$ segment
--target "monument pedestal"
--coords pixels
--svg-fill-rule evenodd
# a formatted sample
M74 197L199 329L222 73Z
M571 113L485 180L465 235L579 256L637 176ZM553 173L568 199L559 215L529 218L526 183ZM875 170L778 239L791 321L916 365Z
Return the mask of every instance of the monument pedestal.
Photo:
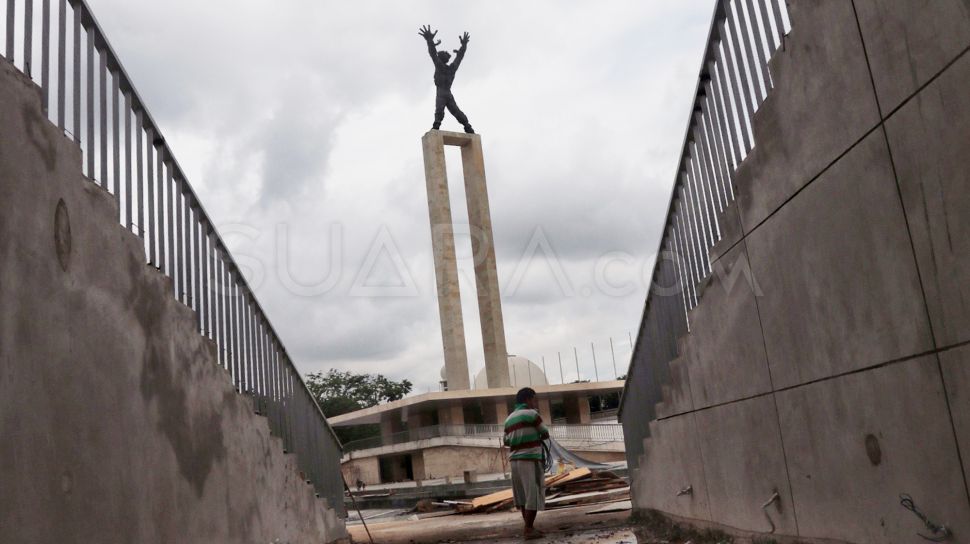
M488 388L510 387L506 347L484 166L484 161L480 135L431 130L422 139L439 309L445 360L445 378L450 390L470 389L470 384L455 251L454 229L451 211L444 151L446 145L460 147L472 245L478 302L485 356L485 365Z

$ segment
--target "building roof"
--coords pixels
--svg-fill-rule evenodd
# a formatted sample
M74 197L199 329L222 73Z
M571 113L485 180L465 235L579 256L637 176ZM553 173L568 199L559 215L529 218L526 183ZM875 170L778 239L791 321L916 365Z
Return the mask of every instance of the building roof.
M399 400L328 418L329 423L333 426L345 426L380 423L382 417L392 416L394 412L420 411L436 409L440 407L491 399L497 400L503 398L512 399L519 389L515 387L502 388L446 391L431 392L403 398ZM549 385L532 385L539 398L546 397L554 400L569 397L605 394L623 390L624 380L589 382Z

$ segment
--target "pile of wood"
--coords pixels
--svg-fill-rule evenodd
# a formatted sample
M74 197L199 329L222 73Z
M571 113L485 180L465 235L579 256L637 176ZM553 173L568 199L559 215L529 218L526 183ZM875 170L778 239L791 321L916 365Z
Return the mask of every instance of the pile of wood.
M546 509L625 500L629 498L629 487L625 481L609 471L593 471L587 468L581 468L545 478ZM513 493L511 488L467 501L447 501L460 513L486 513L509 509L513 506Z

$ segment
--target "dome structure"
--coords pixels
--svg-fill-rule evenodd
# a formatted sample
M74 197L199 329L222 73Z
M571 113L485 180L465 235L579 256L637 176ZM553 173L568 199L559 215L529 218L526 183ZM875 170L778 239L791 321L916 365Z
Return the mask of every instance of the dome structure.
M525 357L514 355L508 355L509 377L512 387L518 388L530 386L545 385L549 385L545 374L539 366ZM486 373L483 367L475 376L473 384L473 389L488 389Z

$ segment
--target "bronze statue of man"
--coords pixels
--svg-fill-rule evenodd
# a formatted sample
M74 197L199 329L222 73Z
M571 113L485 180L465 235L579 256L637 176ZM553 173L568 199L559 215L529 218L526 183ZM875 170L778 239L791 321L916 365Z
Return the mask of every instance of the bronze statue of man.
M437 90L433 128L435 130L439 129L446 109L462 124L466 133L474 134L474 131L466 115L459 109L451 91L451 87L457 71L464 56L469 40L469 35L466 31L460 38L460 49L454 50L456 54L454 62L450 63L451 55L445 51L437 51L436 46L440 44L440 40L434 41L437 31L432 32L430 25L420 27L419 34L426 40L429 53L435 66L434 81Z

